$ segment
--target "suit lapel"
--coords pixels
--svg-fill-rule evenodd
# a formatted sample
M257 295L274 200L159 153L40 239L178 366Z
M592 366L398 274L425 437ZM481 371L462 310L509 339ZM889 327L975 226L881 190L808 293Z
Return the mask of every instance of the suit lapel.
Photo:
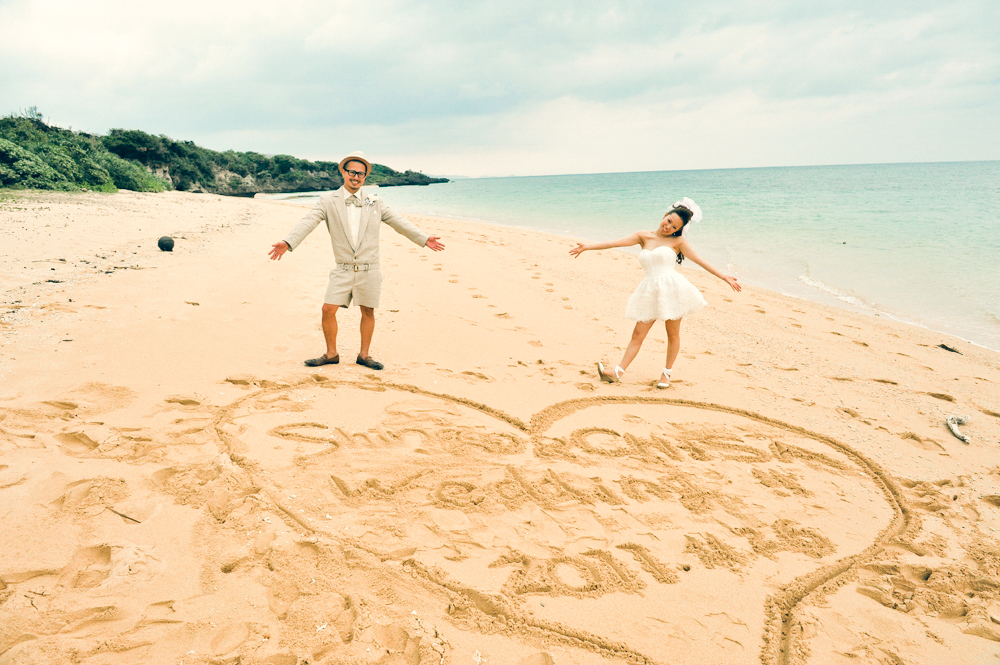
M358 196L362 203L361 213L359 223L358 244L359 248L364 242L366 231L370 220L370 216L374 211L376 206L372 205L365 205L365 200L371 197L365 193L363 189L359 189Z
M334 198L334 206L342 229L345 237L348 243L355 252L357 249L352 241L352 236L350 229L347 215L346 198L349 194L346 189L342 187Z

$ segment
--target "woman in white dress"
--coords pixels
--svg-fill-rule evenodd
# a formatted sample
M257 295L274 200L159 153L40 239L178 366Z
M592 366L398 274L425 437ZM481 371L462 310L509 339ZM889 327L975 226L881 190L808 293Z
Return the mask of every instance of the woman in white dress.
M598 371L602 381L619 382L638 352L647 334L657 320L664 320L668 340L666 360L657 388L668 388L673 365L680 350L680 325L682 317L696 312L707 304L699 291L682 275L675 270L675 265L687 258L730 285L733 290L740 291L741 287L735 277L723 274L700 257L682 235L684 227L701 219L701 210L691 199L685 198L675 204L664 216L655 232L640 231L615 241L591 244L580 243L569 252L576 258L585 251L640 245L639 260L644 272L644 278L630 298L626 307L626 317L636 322L629 344L619 365L614 368L613 374L607 373L602 363L598 362Z

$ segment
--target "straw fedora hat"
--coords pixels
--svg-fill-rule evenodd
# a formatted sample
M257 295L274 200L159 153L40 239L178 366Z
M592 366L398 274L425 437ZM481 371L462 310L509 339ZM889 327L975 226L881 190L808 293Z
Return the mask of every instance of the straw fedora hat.
M342 171L345 167L345 164L351 161L358 161L366 165L366 174L371 174L371 165L364 155L362 151L356 151L351 153L340 161L339 166Z

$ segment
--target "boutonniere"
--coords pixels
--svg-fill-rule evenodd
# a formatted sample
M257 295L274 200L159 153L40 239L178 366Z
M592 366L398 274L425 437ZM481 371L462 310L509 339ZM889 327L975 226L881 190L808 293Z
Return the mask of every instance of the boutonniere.
M370 198L366 198L364 201L364 205L366 208L370 206L374 206L376 201Z

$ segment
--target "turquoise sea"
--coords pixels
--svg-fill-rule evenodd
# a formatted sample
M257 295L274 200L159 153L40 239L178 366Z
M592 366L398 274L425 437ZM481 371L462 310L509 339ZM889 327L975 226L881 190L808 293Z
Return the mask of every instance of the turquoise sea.
M641 229L653 230L670 204L685 195L695 200L704 210L704 220L684 231L701 256L747 283L791 295L873 314L877 313L955 336L1000 351L1000 161L974 162L760 168L468 179L433 186L385 188L380 195L396 211L473 220L546 231L591 241L616 238ZM295 195L306 203L316 195Z

